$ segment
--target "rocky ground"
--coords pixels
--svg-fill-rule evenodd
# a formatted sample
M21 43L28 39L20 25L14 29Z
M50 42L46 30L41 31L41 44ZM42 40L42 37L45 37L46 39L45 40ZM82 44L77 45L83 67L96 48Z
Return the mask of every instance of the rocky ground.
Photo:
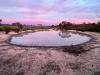
M24 47L20 47L12 45L6 42L11 35L16 34L12 32L7 35L2 32L0 32L0 75L100 75L100 33L88 32L82 32L90 35L95 39L90 42L80 46L81 47L75 47L76 51L79 51L78 54L76 54L72 51L68 51L71 49L65 48L40 48ZM84 52L81 52L77 49L81 49L82 48L85 50L81 50Z

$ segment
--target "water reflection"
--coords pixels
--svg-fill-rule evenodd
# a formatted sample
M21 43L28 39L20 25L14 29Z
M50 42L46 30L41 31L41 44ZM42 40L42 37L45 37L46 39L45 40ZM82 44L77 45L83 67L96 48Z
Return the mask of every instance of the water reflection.
M90 40L91 38L85 35L81 34L81 35L78 33L72 32L58 31L51 30L49 31L40 31L32 33L25 34L22 36L13 36L10 42L12 44L14 44L24 46L67 46L81 44L86 42Z
M69 32L61 31L60 31L58 35L62 37L60 38L70 38L71 36Z

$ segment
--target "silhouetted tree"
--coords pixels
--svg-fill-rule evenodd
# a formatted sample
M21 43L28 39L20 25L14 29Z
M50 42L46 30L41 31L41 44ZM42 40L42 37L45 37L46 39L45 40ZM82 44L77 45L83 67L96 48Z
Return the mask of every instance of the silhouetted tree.
M0 21L0 25L2 21L2 20L1 18Z
M71 27L72 23L64 21L63 21L59 24L59 28L62 29L68 29L69 27L70 25Z
M11 25L18 26L18 27L21 31L23 29L23 25L19 22L15 22L17 23L14 23Z

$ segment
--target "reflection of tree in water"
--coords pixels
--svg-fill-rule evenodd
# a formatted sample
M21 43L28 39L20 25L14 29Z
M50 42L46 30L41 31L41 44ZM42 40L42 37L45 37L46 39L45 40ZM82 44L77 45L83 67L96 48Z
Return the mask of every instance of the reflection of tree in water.
M63 38L67 38L71 37L70 32L62 31L61 31L57 34L59 34L59 36Z

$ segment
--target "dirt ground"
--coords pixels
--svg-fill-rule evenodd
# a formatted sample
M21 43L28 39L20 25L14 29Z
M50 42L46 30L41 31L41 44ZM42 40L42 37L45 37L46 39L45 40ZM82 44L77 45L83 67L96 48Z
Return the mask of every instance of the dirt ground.
M8 44L9 43L5 42L11 35L16 34L12 32L8 34L7 35L2 32L0 32L0 75L100 75L100 33L88 32L81 32L83 33L91 35L95 40L88 43L84 45L82 45L86 51L87 52L83 52L77 55L73 54L74 53L67 52L68 48L67 50L65 47L66 51L64 51L60 48L61 49L55 48L40 48L24 47L20 47Z

